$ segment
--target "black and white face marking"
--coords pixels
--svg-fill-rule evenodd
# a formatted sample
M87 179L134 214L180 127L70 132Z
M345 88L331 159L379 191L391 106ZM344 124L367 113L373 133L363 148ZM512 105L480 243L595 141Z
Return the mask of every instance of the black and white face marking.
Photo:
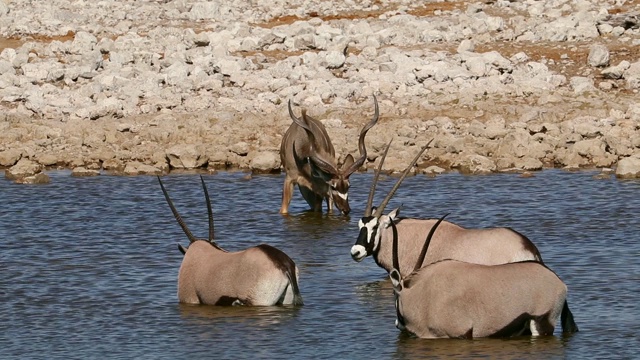
M374 216L360 218L359 225L360 232L355 244L351 247L351 255L354 260L358 262L362 261L364 258L373 254L378 250L379 238L377 233L378 225L378 219Z

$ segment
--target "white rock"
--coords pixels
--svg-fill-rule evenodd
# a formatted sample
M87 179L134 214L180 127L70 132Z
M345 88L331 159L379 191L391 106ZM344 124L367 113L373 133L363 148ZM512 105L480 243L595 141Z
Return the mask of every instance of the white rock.
M465 40L462 40L457 48L457 52L459 53L466 52L473 52L475 49L475 43L473 40L467 39L463 39Z
M594 85L594 83L592 79L585 77L581 77L575 76L570 78L570 84L575 93L578 94L586 92L591 92L597 90Z
M196 20L215 19L219 15L220 5L219 1L213 0L215 1L202 2L198 2L193 4L190 10L187 15L191 20Z
M341 52L335 51L329 51L326 56L326 61L327 65L326 67L330 69L341 68L344 64L346 59L345 55Z
M590 51L587 59L590 66L597 67L604 67L609 65L610 57L609 50L605 45L601 44L595 44L590 47Z
M625 70L626 70L630 67L630 63L628 61L624 60L617 64L619 65L609 67L602 70L601 73L602 74L604 78L613 79L619 79L623 77Z

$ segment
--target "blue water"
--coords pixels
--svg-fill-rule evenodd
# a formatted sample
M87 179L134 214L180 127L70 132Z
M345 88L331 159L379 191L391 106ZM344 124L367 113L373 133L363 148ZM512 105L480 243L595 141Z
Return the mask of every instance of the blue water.
M227 172L205 176L214 207L216 240L230 252L265 242L284 250L300 267L300 287L306 305L302 307L232 308L179 305L176 294L177 275L182 257L175 244L188 243L165 202L155 176L122 177L118 176L72 177L68 171L50 171L50 185L18 185L0 177L0 359L47 358L121 358L128 359L227 358L404 359L452 356L463 358L571 359L636 358L640 352L640 182L592 178L595 173L546 170L526 179L514 174L465 176L453 173L431 178L420 176L407 178L387 209L403 205L402 216L437 217L449 212L448 220L469 227L509 226L528 236L539 248L546 262L569 286L569 302L581 332L574 335L535 338L463 340L422 340L405 335L395 328L394 298L384 272L369 258L359 264L352 261L348 253L358 234L357 224L365 203L372 174L353 174L350 200L353 211L351 217L310 213L297 191L288 217L278 214L283 175L245 177L245 173ZM188 225L197 236L207 237L206 207L197 174L172 174L162 179ZM396 179L382 176L376 198L377 204Z

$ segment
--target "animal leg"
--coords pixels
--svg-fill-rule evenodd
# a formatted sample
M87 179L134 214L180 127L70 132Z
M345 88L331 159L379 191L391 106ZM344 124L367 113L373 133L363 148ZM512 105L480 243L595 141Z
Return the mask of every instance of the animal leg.
M288 177L286 177L284 182L282 196L282 202L280 212L282 214L288 214L289 210L288 209L292 198L294 185L294 181Z
M530 328L532 336L544 336L553 335L555 324L551 323L549 315L543 315L535 318L530 321Z
M333 212L334 205L333 197L330 195L326 197L327 209L328 212L331 213Z
M322 196L318 195L308 188L303 186L299 186L299 190L303 197L307 202L312 210L316 212L322 212L323 198Z

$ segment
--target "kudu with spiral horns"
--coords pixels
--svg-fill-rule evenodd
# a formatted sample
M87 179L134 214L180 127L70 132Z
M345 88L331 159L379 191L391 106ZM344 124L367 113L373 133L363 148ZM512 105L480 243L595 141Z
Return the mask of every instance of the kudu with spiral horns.
M288 105L289 115L293 121L283 137L280 149L280 156L286 175L283 187L281 208L279 213L288 214L295 184L297 184L301 193L313 211L322 211L322 204L325 199L328 211L332 212L334 203L343 214L347 214L351 211L348 200L348 192L350 185L349 177L363 165L367 158L367 152L364 140L367 133L377 122L379 118L379 111L377 99L374 94L374 114L372 119L361 129L358 141L358 147L360 155L356 160L350 153L346 156L342 164L337 165L334 147L330 138L323 124L319 121L307 115L303 108L300 118L295 116L291 107L291 100Z

